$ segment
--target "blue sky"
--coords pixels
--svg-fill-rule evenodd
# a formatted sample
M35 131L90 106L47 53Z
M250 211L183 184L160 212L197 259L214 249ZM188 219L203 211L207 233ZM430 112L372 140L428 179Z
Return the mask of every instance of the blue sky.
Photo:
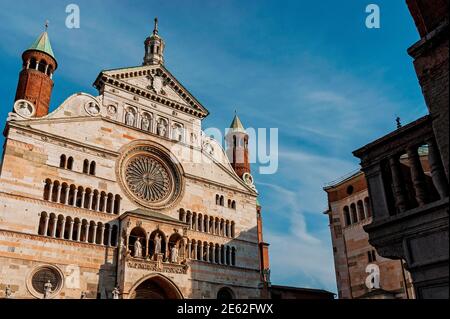
M286 285L320 288L336 291L332 250L327 217L321 213L327 208L326 195L322 189L324 184L358 168L358 161L350 154L353 150L395 129L395 116L399 115L405 124L425 114L426 110L410 57L405 50L419 38L404 1L381 0L323 1L149 1L107 1L1 0L0 5L0 57L0 120L3 124L13 103L22 53L42 31L45 19L50 21L49 33L58 62L51 108L55 108L73 93L81 91L96 94L92 84L100 70L140 65L143 57L143 42L152 29L154 16L160 19L160 35L166 40L165 65L212 113L204 122L204 127L228 127L236 108L245 126L279 128L279 169L275 175L260 175L256 173L257 165L253 167L263 209L265 241L269 241L273 283ZM370 3L379 4L381 11L381 29L365 28L365 7ZM71 3L79 4L81 12L81 29L67 29L65 7Z

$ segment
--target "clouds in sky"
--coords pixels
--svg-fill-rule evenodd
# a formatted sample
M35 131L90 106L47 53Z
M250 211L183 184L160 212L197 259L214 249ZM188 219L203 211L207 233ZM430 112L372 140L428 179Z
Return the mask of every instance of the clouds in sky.
M327 217L322 214L327 205L326 195L322 189L324 184L358 168L358 161L350 154L353 150L394 129L396 114L406 123L425 113L425 109L410 58L406 55L406 48L418 38L405 4L397 1L379 0L383 28L369 31L364 28L365 1L351 1L337 5L335 1L287 1L282 5L276 1L147 1L77 1L81 10L81 30L70 30L64 27L66 2L53 0L31 1L1 1L0 12L2 40L0 44L0 65L4 71L0 75L2 124L11 108L21 62L20 54L41 32L45 20L50 19L50 37L59 65L55 78L53 108L77 90L96 94L91 85L100 70L139 65L143 56L143 40L151 33L153 17L158 15L160 22L160 34L166 41L166 67L212 112L202 126L223 128L228 127L236 108L245 126L279 128L279 170L275 175L255 175L263 211L265 240L269 242L273 283L321 288L336 291L333 258Z

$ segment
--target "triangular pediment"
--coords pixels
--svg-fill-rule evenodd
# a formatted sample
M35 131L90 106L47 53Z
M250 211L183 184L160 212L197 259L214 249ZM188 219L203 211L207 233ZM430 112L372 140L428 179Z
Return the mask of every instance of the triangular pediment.
M162 103L173 106L187 112L203 118L207 116L210 112L162 65L151 65L147 66L142 66L109 70L102 71L98 77L94 84L99 90L104 83L108 83L154 100L162 101Z

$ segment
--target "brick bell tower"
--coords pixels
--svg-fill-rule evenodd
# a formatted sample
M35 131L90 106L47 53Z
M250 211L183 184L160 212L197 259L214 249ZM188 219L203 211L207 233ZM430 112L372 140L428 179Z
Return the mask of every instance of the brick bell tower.
M54 85L53 79L53 74L58 65L52 49L47 31L48 26L46 23L45 30L37 39L30 48L25 51L22 55L23 65L22 70L19 75L19 79L16 93L15 100L25 100L33 104L35 111L34 117L41 117L48 114L52 90Z
M237 175L242 178L245 173L250 173L251 172L249 160L248 143L248 135L244 128L241 121L236 114L230 126L230 128L226 136L227 148L227 155L230 162Z

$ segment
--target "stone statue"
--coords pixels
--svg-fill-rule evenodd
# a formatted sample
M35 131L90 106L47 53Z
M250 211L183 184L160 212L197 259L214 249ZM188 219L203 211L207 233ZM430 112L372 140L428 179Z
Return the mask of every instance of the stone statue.
M95 115L99 113L100 111L98 105L94 104L96 103L90 102L88 108L88 112L91 114Z
M141 258L142 256L142 244L140 242L141 238L137 238L134 244L134 255L133 257L137 258Z
M5 298L8 299L11 297L12 293L12 291L10 285L7 285L5 291Z
M157 134L160 136L166 136L167 128L167 124L164 119L160 119L158 122L157 129Z
M263 276L264 280L266 283L270 283L270 274L271 270L268 268L267 268L263 270Z
M125 119L126 124L130 126L134 126L135 119L135 115L132 110L127 110L126 114Z
M177 263L178 261L178 249L176 245L176 244L172 246L171 251L171 262L173 263Z
M142 121L141 126L142 130L149 131L150 127L150 120L147 115L144 115Z
M114 299L119 299L120 291L118 287L115 287L112 291L113 300Z
M50 280L48 280L47 283L44 284L44 299L48 299L49 298L52 291L53 285L52 285Z
M160 254L161 252L161 236L159 235L158 234L155 238L155 255Z
M86 293L87 292L83 291L81 293L80 299L85 299L86 297Z

